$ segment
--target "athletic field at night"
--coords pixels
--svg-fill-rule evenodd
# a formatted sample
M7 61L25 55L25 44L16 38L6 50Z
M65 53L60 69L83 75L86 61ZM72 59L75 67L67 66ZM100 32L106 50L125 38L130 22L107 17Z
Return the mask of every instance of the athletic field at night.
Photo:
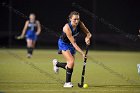
M85 84L88 84L89 88L79 88L76 84L80 83L83 64L83 60L80 54L78 53L76 54L76 58L74 71L72 79L72 82L74 86L73 88L63 88L63 85L65 81L65 70L61 69L60 70L61 73L57 74L54 73L53 70L52 60L55 58L63 62L65 61L62 55L57 55L57 50L41 49L36 49L32 58L28 59L26 56L26 49L0 49L0 93L140 93L140 76L138 73L137 64L140 64L140 52L116 51L99 51L89 50L87 62L86 67L85 80Z

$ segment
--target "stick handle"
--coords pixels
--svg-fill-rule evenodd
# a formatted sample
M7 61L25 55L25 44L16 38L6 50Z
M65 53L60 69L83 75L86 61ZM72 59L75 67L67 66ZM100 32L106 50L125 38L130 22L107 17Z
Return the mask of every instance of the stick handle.
M86 45L86 49L85 58L87 56L89 48L89 45Z

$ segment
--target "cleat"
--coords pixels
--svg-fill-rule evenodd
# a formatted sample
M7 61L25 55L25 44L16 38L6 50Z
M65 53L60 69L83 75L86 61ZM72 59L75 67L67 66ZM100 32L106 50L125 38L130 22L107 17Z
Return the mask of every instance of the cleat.
M73 86L74 85L70 82L66 82L68 83L65 83L63 87L66 88L72 88Z
M27 58L31 58L33 56L31 54L27 54Z
M59 67L56 66L57 62L58 63L57 59L53 59L52 63L53 61L53 69L55 73L58 73L59 71Z

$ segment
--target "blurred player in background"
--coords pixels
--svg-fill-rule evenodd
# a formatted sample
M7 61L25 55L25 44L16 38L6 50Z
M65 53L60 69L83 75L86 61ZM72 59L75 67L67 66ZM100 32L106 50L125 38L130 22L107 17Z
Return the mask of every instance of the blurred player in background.
M140 30L139 28L139 32L138 36L140 37Z
M73 71L75 58L74 56L75 52L75 48L84 58L85 56L85 55L83 51L81 49L77 44L76 42L76 38L80 31L82 31L86 34L85 41L88 46L90 43L91 34L87 28L85 27L84 23L80 21L80 16L78 12L74 11L70 13L69 18L69 23L66 23L64 27L63 26L63 30L62 34L59 39L58 42L59 51L61 51L66 61L65 63L59 62L58 63L57 59L54 59L53 62L54 69L53 67L55 73L58 73L59 69L59 67L65 69L66 71L66 81L63 87L73 87L72 83L71 82L71 78Z
M35 48L36 40L37 40L37 36L40 34L41 30L41 26L39 21L35 19L36 17L34 13L31 13L29 16L29 21L28 19L25 23L25 26L24 27L21 36L20 34L20 38L24 38L25 37L26 38L27 46L27 57L30 58L31 58L33 53L33 49Z

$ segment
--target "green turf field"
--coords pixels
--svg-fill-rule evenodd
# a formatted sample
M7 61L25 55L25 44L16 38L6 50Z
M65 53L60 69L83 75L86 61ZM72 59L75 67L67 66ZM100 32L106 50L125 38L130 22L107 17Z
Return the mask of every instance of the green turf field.
M35 50L33 57L31 59L27 59L26 56L26 51L25 49L19 50L21 49L0 49L0 93L140 93L140 75L138 75L137 70L137 66L135 66L139 63L140 65L140 52L126 52L104 51L89 51L88 59L87 63L85 81L89 86L89 88L85 89L78 88L77 83L80 82L83 62L82 58L77 52L75 66L73 75L72 82L74 85L74 87L69 89L68 88L64 88L62 87L65 80L65 71L61 68L59 74L54 74L52 67L52 59L56 58L64 62L65 61L62 56L63 55L57 55L57 50Z

